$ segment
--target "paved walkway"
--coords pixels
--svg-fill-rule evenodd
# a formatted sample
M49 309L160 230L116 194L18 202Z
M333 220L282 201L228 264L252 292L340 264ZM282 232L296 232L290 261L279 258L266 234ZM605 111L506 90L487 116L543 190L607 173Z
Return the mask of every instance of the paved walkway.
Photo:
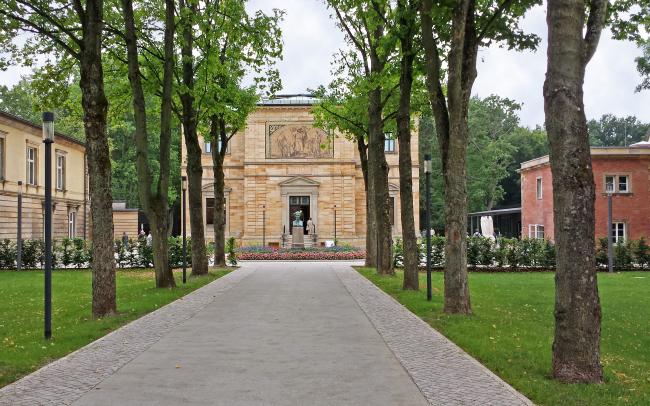
M153 405L199 404L204 405L427 405L527 405L529 401L373 285L344 263L267 263L245 263L240 269L60 360L0 390L0 404Z

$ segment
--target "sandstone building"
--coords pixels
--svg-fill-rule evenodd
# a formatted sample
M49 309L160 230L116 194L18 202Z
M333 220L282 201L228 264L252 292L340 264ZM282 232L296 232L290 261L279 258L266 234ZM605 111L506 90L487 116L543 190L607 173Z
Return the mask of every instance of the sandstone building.
M612 234L615 242L643 237L650 238L650 143L644 142L628 147L591 147L592 166L595 183L595 238L608 237L608 207L607 186L613 187L612 202ZM548 155L521 164L522 230L522 237L554 239L553 196L553 181Z
M24 239L42 239L44 231L44 179L45 175L44 154L44 145L42 141L42 128L40 124L36 124L4 112L0 112L0 239L17 240L17 197L21 188L23 199L22 224L22 234ZM55 133L54 143L52 147L52 190L53 212L53 238L74 237L89 238L89 211L85 147L83 143L60 133ZM22 181L22 187L17 184Z
M339 134L331 135L313 125L312 106L318 101L307 96L280 96L274 99L262 101L249 117L246 128L231 139L224 163L226 208L226 237L234 236L242 244L261 244L264 237L268 245L280 245L284 236L290 236L292 227L290 220L294 211L302 210L306 220L311 218L316 228L317 244L333 241L335 233L338 241L360 246L365 245L366 217L364 183L356 144ZM203 212L207 240L213 240L214 193L211 148L219 147L201 139L203 150ZM389 180L393 236L398 238L402 233L400 215L398 151L397 140L387 139L385 147L387 160L390 167ZM412 152L413 199L416 227L418 231L419 195L418 137L415 133L412 139ZM183 144L181 173L185 175L186 153ZM189 215L186 215L187 229L189 234Z

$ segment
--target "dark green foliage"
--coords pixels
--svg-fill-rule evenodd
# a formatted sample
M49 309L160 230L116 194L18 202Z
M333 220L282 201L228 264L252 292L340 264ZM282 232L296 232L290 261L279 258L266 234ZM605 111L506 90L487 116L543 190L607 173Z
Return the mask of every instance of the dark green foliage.
M403 243L401 238L396 238L394 242L392 247L393 257L393 266L396 267L400 267L403 265L404 255L404 250Z
M644 237L641 237L636 243L634 249L634 256L636 264L642 268L642 269L646 269L650 267L650 246L646 242Z
M34 269L39 268L42 259L43 251L43 240L23 240L22 249L22 265L23 269Z
M227 240L225 249L227 256L227 260L229 265L233 266L237 265L237 264L236 241L234 237L229 237Z
M620 242L614 245L614 267L618 270L627 270L632 268L632 264L633 260L632 255L632 244L631 240L626 242Z
M16 244L12 241L8 239L0 240L0 269L10 269L15 267L16 263L15 261L16 257Z

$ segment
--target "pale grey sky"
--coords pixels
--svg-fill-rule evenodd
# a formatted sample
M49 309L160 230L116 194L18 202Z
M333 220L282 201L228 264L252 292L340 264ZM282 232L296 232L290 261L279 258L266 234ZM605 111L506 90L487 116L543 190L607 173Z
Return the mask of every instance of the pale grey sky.
M330 61L333 53L343 45L343 36L330 18L330 13L322 0L251 0L249 8L267 10L279 8L287 11L282 25L284 44L284 59L279 65L283 86L282 93L303 93L308 89L330 82ZM481 49L479 56L478 74L473 93L483 97L492 93L511 98L523 104L520 116L523 124L531 127L544 122L542 88L546 67L546 33L545 8L540 6L530 11L522 24L526 31L538 34L544 40L536 52L515 52L497 48ZM594 57L588 66L585 84L585 109L588 118L596 118L606 113L618 115L634 115L644 122L650 122L650 91L635 93L634 89L640 81L633 59L641 53L634 44L611 40L609 33L605 33ZM13 68L6 72L0 72L0 84L10 85L16 82L21 74L26 74L30 70Z

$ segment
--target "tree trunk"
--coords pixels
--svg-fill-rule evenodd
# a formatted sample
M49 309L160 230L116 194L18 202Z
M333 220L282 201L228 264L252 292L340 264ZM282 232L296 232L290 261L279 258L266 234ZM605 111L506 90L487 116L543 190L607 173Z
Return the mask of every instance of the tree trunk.
M160 172L156 192L152 191L153 176L149 167L149 157L148 150L149 146L145 97L140 77L137 42L132 0L123 0L123 9L125 24L125 37L127 48L128 74L133 94L133 104L135 124L136 165L137 169L139 196L142 207L149 219L152 238L153 259L156 278L156 287L175 287L175 281L169 263L168 236L169 227L168 204L168 193L170 169L171 125L171 99L173 56L174 10L173 0L166 0L166 15L164 41L165 55L160 120L161 124L160 147Z
M583 99L583 86L586 64L595 50L600 32L599 30L594 42L588 42L593 17L600 18L595 12L602 11L603 15L605 6L595 1L592 7L586 39L582 39L585 16L585 1L567 1L549 0L547 16L549 38L547 75L544 85L545 116L550 148L550 159L553 181L554 224L556 245L555 304L555 332L553 346L552 371L554 377L565 382L602 382L603 375L599 357L601 312L598 290L595 257L594 203L595 189ZM599 6L603 9L593 9Z
M375 231L377 247L377 273L382 274L394 274L392 259L392 238L389 206L388 173L389 168L385 156L385 138L383 130L381 99L381 87L369 91L369 105L368 109L369 117L368 177L371 188L369 188L369 196L373 201L375 222Z
M445 297L444 312L449 313L470 314L471 310L468 281L467 258L467 191L466 187L467 179L466 161L467 151L467 121L454 123L452 119L450 134L447 147L446 161L443 165L444 191L445 241L445 273L444 277Z
M101 57L103 20L103 0L88 0L86 6L83 36L83 44L80 61L80 87L82 91L82 105L84 113L84 119L89 177L89 185L93 242L93 253L91 266L93 270L92 291L92 312L94 317L103 317L116 312L116 290L114 260L112 203L111 184L111 166L106 125L108 104L104 90L104 81Z
M214 235L214 265L222 267L226 265L225 258L225 229L226 219L224 214L225 202L225 180L223 163L227 146L227 137L225 133L225 124L223 120L215 117L211 119L211 132L213 144L212 151L212 155L214 178L214 215L213 219ZM217 142L221 139L221 143ZM218 147L219 143L222 146Z
M414 218L412 165L411 146L411 125L410 120L412 84L413 80L413 63L414 57L413 46L414 16L409 17L410 11L402 1L398 2L401 9L400 25L408 30L400 39L402 56L400 74L400 90L398 111L396 116L399 147L399 160L401 216L403 245L404 267L403 289L414 290L419 290L419 257Z
M202 152L198 141L197 124L197 117L195 105L194 90L193 37L192 25L190 21L183 30L183 34L181 50L183 72L182 81L187 90L181 93L182 115L182 121L187 154L187 168L190 224L192 243L192 275L204 275L208 273L208 262L206 250L202 197L202 178L203 172L201 160ZM192 11L189 15L191 20Z
M466 244L467 236L467 216L468 208L466 184L466 165L468 137L468 128L467 117L472 86L476 76L476 60L478 45L475 27L475 2L471 0L457 1L453 14L451 47L448 57L448 79L446 97L440 79L442 75L442 63L438 48L433 36L433 25L431 16L432 0L423 0L421 4L422 30L422 39L426 57L427 88L435 121L442 166L444 183L444 207L446 240L445 247L445 299L444 312L449 313L470 314L471 310L468 283Z
M365 267L376 267L376 233L374 213L374 203L369 192L368 167L368 157L367 153L368 147L363 137L359 137L357 140L357 146L360 157L361 166L364 184L366 212L366 246Z

